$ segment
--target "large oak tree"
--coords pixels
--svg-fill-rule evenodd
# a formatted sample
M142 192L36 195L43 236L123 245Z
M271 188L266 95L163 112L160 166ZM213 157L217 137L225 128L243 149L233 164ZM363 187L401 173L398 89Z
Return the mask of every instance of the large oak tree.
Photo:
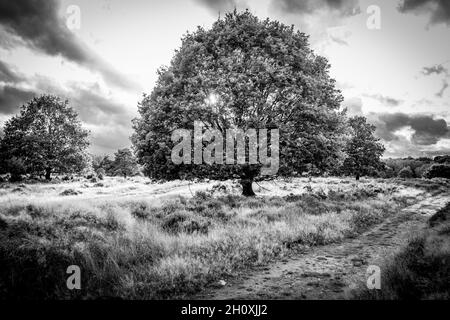
M249 12L233 12L215 22L210 30L199 27L195 32L186 34L182 39L181 49L177 50L169 66L160 68L158 80L151 95L145 95L139 106L140 117L134 120L135 133L132 138L139 162L143 165L145 174L156 179L173 179L191 177L206 177L220 179L240 177L246 195L252 195L251 183L259 174L261 166L249 165L216 165L174 164L171 160L171 151L175 143L171 141L172 131L182 128L193 130L194 121L201 121L206 128L218 130L224 134L227 129L279 129L279 175L288 175L313 169L326 170L335 165L341 154L344 115L338 111L343 98L329 75L329 65L326 59L317 55L310 49L307 35L277 21L260 20Z

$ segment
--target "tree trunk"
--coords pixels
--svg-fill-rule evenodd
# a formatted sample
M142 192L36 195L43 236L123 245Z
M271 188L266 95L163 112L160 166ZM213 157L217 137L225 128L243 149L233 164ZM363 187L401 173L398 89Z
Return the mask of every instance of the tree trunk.
M242 187L242 195L248 197L255 196L255 194L252 188L252 184L254 180L258 173L258 168L250 165L245 165L242 167L242 171L240 183Z
M47 180L51 180L51 168L47 168L45 171L45 179Z
M255 194L252 188L252 186L253 180L249 179L242 179L240 182L240 183L242 187L242 195L248 197L255 196Z

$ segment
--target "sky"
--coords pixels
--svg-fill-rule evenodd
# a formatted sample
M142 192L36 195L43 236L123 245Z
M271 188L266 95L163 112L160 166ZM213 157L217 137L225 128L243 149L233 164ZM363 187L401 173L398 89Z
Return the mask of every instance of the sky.
M386 146L385 157L430 156L450 153L450 1L446 0L182 0L20 0L0 0L0 126L18 111L20 107L34 96L44 93L56 94L68 99L79 114L84 126L91 131L90 152L94 154L111 154L117 149L131 146L129 138L132 133L131 120L138 115L137 106L144 93L150 94L157 79L157 69L168 64L181 43L181 36L199 26L208 28L227 11L248 9L260 18L276 19L309 35L311 48L318 54L326 57L331 65L330 73L345 99L341 107L347 108L349 115L364 115L377 127L376 134Z

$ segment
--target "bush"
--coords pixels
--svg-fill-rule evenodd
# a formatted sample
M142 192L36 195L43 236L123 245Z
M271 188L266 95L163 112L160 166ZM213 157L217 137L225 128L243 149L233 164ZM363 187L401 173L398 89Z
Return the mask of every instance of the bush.
M201 233L207 233L210 222L206 220L187 211L179 211L168 215L164 220L162 224L162 228L166 231L172 233L181 233L179 232L192 233L196 232Z
M450 165L446 164L434 164L426 171L425 176L425 177L430 179L433 178L443 178L450 179Z
M402 168L399 172L398 175L399 178L413 178L414 176L414 174L410 166Z
M58 195L63 196L78 195L82 193L73 189L68 189L66 190L65 190Z

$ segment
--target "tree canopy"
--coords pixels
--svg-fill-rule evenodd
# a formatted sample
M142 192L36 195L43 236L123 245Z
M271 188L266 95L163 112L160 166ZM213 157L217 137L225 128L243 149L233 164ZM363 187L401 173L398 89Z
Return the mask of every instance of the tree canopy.
M35 98L21 107L19 114L13 117L5 123L4 136L0 144L0 149L7 171L16 176L26 173L37 174L45 174L47 179L51 179L51 173L60 173L81 171L85 167L88 156L85 152L89 144L88 139L89 132L82 128L78 115L69 105L67 100L63 101L58 97L50 95L43 95Z
M348 122L350 127L350 136L344 149L346 156L343 165L343 172L354 175L358 181L361 175L373 173L372 172L377 169L382 169L384 165L380 160L380 158L384 152L385 148L374 135L376 127L368 123L365 117L358 116L350 118Z
M115 154L115 158L111 165L110 171L113 172L113 175L120 175L126 177L135 175L139 173L139 167L136 159L130 149L125 148L123 149L119 149Z
M132 137L139 161L144 167L145 174L154 178L174 179L191 175L198 177L210 177L218 179L227 179L235 176L253 178L259 170L248 171L248 166L173 164L170 156L174 143L171 139L172 131L181 128L193 130L194 121L201 121L206 128L217 130L223 133L229 128L247 130L253 128L279 129L279 175L287 175L312 169L324 170L335 165L343 142L344 116L339 110L342 97L329 75L329 65L326 59L315 54L309 47L307 35L277 21L260 20L248 11L240 12L233 11L215 22L209 31L200 27L194 32L183 36L181 48L177 50L169 66L160 68L156 85L152 93L145 96L139 105L140 117L134 120L135 132Z

